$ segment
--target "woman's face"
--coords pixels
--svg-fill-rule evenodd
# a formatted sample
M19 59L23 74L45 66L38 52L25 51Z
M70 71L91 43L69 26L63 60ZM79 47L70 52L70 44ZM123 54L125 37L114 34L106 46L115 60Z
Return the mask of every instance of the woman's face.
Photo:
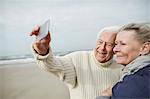
M131 30L129 31L122 31L118 33L116 38L115 45L114 49L113 50L116 56L116 59L117 63L124 65L127 65L128 64L140 55L140 50L142 45L138 40L137 42L136 35L135 31Z

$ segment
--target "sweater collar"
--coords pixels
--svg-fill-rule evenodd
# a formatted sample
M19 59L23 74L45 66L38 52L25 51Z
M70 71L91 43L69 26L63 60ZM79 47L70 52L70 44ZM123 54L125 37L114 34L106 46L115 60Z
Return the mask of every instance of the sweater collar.
M98 66L99 67L109 67L110 65L113 61L113 59L111 59L108 61L104 63L100 63L96 58L94 54L94 50L92 53L92 57L93 56L95 62Z

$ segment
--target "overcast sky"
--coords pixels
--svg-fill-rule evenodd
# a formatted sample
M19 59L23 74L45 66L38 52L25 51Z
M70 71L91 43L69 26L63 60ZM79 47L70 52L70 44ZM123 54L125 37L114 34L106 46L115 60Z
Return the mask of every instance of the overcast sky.
M0 46L0 56L19 55L30 54L31 52L30 50L31 44L35 37L28 37L29 33L34 26L42 24L46 19L50 18L51 22L50 29L52 36L52 47L54 51L64 51L81 50L92 49L95 45L95 40L98 33L100 29L106 26L116 25L120 25L125 24L131 22L148 22L150 19L150 0L0 0L0 45L6 45L4 46Z

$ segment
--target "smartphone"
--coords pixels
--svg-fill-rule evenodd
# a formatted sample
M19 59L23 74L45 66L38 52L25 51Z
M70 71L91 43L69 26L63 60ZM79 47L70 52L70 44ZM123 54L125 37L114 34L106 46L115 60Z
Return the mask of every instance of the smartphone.
M36 37L37 40L41 40L43 38L47 36L49 30L50 24L50 19L49 19L45 21L44 24L43 23L40 27L40 30L38 35Z

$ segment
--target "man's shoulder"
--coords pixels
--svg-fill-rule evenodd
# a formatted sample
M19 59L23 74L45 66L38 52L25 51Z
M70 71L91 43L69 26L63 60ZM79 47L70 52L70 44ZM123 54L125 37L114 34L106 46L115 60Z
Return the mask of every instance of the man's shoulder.
M81 51L83 50L79 51L75 51L69 54L72 55L88 55L92 53L93 52L89 50L85 51Z
M83 59L87 58L91 55L92 51L76 51L72 52L66 55L67 56L72 58L75 59L80 60L78 59Z

